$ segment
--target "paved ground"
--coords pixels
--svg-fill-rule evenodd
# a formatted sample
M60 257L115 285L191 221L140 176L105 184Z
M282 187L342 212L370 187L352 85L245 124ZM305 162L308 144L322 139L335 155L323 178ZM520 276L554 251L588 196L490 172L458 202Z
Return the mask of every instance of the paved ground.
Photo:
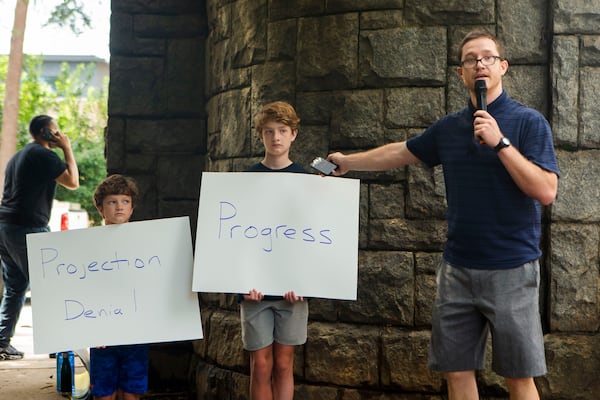
M30 305L26 304L21 314L12 343L14 347L26 353L22 360L6 361L0 361L0 400L65 400L69 398L61 395L56 391L56 359L50 358L48 354L33 354L33 335L31 309ZM141 398L148 400L186 400L190 398L186 393L148 393ZM76 357L76 374L84 371L81 361Z
M53 400L66 398L57 393L55 377L56 367L56 360L50 358L47 354L33 355L33 342L31 320L31 307L27 304L23 310L12 342L13 346L26 353L22 360L6 361L0 361L0 400Z

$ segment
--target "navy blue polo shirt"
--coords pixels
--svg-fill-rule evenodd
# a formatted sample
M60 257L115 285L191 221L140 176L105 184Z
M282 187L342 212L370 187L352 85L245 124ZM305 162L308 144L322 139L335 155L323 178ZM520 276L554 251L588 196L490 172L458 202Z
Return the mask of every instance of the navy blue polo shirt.
M430 167L442 164L446 187L448 228L444 256L449 263L469 268L482 269L504 269L513 268L536 259L541 255L539 244L541 232L541 204L524 194L516 185L492 148L478 143L473 136L473 114L476 110L470 101L468 106L459 112L443 117L420 135L409 139L407 143L408 149L418 158ZM495 101L488 105L487 110L496 120L501 131L526 158L544 169L558 174L558 167L555 155L551 130L547 121L540 113L513 100L504 91Z

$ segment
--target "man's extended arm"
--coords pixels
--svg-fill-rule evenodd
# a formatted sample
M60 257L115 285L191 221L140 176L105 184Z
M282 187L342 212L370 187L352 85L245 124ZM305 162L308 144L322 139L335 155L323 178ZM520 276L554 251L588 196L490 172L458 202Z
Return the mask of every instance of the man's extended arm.
M330 154L327 159L337 165L337 169L333 171L333 175L342 175L351 170L360 171L381 171L393 169L418 162L420 160L412 154L408 149L405 141L387 144L367 151L345 155L345 154L338 152Z

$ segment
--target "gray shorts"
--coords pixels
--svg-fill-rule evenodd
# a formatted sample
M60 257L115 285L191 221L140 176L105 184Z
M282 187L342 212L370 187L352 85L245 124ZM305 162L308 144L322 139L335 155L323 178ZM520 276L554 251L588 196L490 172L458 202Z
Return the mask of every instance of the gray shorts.
M305 343L307 338L308 304L306 300L299 302L291 303L285 300L263 301L260 302L242 301L240 305L241 312L242 338L244 349L250 351L255 351L266 347L275 342L285 345L300 345Z
M433 310L431 343L429 355L429 367L433 370L445 372L456 371L479 370L484 369L486 343L490 330L492 334L492 369L502 377L519 378L540 376L546 374L546 367L543 335L538 303L540 274L538 261L527 263L517 268L504 270L479 270L452 266L442 259L437 272L437 293Z

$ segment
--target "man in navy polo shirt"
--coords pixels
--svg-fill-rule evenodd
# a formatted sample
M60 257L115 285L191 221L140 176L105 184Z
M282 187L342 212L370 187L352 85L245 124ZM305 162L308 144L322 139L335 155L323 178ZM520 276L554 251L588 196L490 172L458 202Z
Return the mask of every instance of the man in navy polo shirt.
M328 159L338 165L334 175L342 175L350 170L373 171L389 170L421 161L431 167L442 164L446 187L448 232L442 260L437 270L437 292L433 312L429 365L431 369L443 372L448 384L449 399L454 400L477 400L478 396L475 372L484 368L486 339L491 330L492 336L494 371L505 378L512 400L540 399L533 378L546 373L543 337L538 305L540 274L539 268L541 224L541 207L552 203L556 196L558 183L558 169L550 126L541 114L509 98L503 89L502 80L508 68L502 45L496 37L485 31L472 31L465 36L460 46L458 74L471 95L469 104L459 112L443 117L421 134L404 142L391 143L368 151L346 155L338 152L329 155ZM484 80L487 88L487 110L477 110L476 80Z

